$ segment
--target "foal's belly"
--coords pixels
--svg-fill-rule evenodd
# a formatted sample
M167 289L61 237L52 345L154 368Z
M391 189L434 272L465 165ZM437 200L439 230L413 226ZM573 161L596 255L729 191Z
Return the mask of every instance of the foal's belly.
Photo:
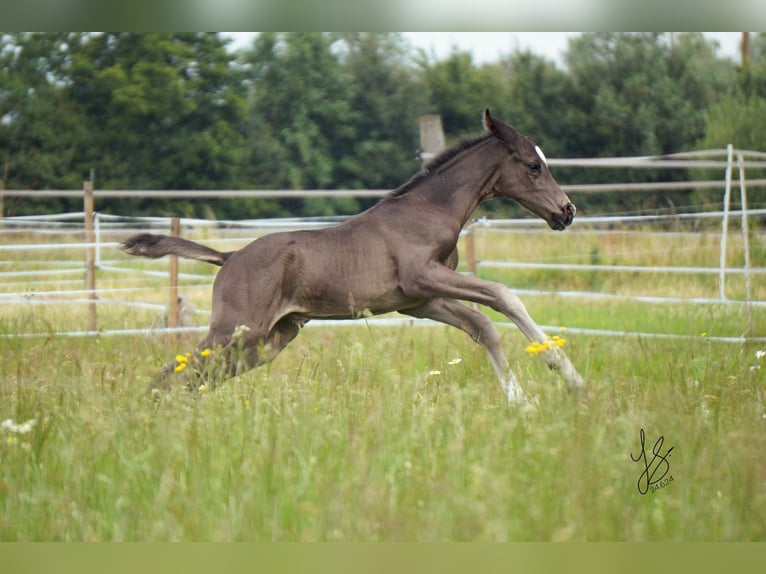
M309 318L340 319L354 319L396 311L418 305L422 302L406 296L399 286L393 289L373 294L361 291L348 290L344 293L334 288L331 297L327 292L308 298L302 298L298 305L301 309L300 315Z

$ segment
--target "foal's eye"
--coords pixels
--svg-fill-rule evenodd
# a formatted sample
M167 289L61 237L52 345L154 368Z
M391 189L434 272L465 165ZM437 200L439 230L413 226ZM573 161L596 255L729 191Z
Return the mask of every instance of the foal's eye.
M535 175L539 174L541 171L541 167L539 163L528 163L527 166L531 173Z

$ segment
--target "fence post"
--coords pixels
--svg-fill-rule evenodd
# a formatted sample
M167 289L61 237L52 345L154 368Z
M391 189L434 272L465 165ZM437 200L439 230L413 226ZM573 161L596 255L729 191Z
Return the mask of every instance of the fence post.
M733 158L733 148L732 144L727 144L727 165L725 171L725 189L723 205L722 227L720 247L719 274L719 297L722 301L726 299L725 292L725 276L728 223L730 206L732 166Z
M466 229L465 234L466 266L470 274L474 276L476 275L476 261L475 256L474 233L474 226L472 222Z
M178 282L179 264L177 256L174 255L170 257L169 295L168 314L167 326L171 329L178 328ZM171 227L170 231L172 237L180 237L180 219L174 216L171 220ZM177 337L177 333L170 333L170 340L175 341Z
M95 266L97 270L100 266L101 260L101 245L100 247L101 239L100 218L98 212L94 212L94 224L95 246Z
M421 163L424 166L438 153L445 147L445 138L443 130L441 116L432 114L430 115L424 115L419 117L420 135Z
M474 229L474 222L472 222L465 228L465 242L466 264L468 272L475 277L477 272L475 252ZM478 303L471 303L471 307L475 309L479 308Z
M86 248L86 286L89 301L88 306L89 310L88 315L88 330L92 332L97 332L97 307L96 276L94 218L93 180L84 182L84 221Z
M741 205L742 214L741 217L741 225L743 241L745 276L745 289L748 313L748 327L746 334L751 332L753 323L752 306L751 278L749 235L747 196L746 189L744 160L743 153L738 154L738 162L740 189Z

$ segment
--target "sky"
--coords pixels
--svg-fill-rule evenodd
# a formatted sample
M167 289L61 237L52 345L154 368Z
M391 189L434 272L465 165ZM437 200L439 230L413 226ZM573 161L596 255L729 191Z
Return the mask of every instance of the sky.
M527 49L560 64L569 38L580 34L576 32L403 32L404 37L416 48L421 48L441 59L449 55L453 48L471 52L476 63L496 62L501 56L511 53L514 49ZM729 57L738 62L741 32L709 32L707 36L717 41L720 46L719 55ZM255 33L249 32L230 32L225 34L233 38L235 47L248 46Z

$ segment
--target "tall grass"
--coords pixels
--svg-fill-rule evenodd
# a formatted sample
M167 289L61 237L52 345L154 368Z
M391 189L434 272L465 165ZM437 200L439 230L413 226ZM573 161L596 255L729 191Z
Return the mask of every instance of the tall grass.
M463 334L449 328L309 327L270 365L222 383L213 391L176 389L154 398L145 394L146 383L160 365L192 344L139 336L68 339L54 333L81 326L82 307L24 306L3 309L3 333L41 330L52 334L44 339L0 338L0 421L14 420L0 428L0 540L295 540L299 541L572 540L762 540L766 538L766 462L763 439L766 422L766 359L762 345L717 343L700 334L737 336L745 323L734 306L650 306L623 302L589 303L556 297L530 297L526 304L539 323L683 334L691 338L664 340L641 337L595 337L565 333L567 352L588 383L582 394L569 394L557 376L524 351L525 342L517 330L503 329L505 349L523 387L532 398L532 406L507 405L483 351ZM658 438L664 437L661 454L672 448L666 485L644 495L636 487L644 467L631 459L640 453L640 430L645 430L648 459ZM108 326L146 326L153 311L106 307L99 317ZM205 308L209 290L191 289L195 305ZM757 309L753 335L764 336L764 316Z
M3 419L36 420L29 434L5 433L0 449L0 538L7 540L751 540L766 536L766 472L762 438L766 415L763 367L751 346L578 338L570 341L569 351L590 385L582 395L570 396L556 377L518 351L518 333L507 332L513 362L535 407L507 406L481 351L457 333L436 329L310 329L272 365L220 385L215 392L175 390L155 401L144 394L146 376L174 350L115 339L80 342L55 338L43 344L23 340L5 344L0 395ZM640 452L639 433L643 427L648 435L647 450L663 435L673 481L657 492L641 496L636 485L643 468L630 458Z

